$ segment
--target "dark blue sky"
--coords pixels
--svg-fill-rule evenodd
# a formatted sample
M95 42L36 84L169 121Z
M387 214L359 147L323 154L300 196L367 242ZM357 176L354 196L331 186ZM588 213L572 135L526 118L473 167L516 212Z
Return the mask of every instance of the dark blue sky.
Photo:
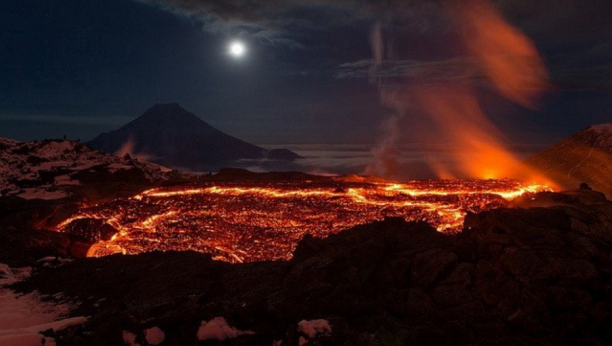
M462 58L464 53L457 46L456 32L444 12L444 1L292 0L193 0L2 0L0 7L0 136L24 140L61 137L88 140L102 132L112 130L138 116L155 103L176 102L219 129L250 142L261 144L298 143L375 143L380 137L381 123L395 111L381 105L377 84L371 82L367 67L373 57L370 39L372 28L379 22L385 42L394 51L388 55L390 70L445 78L456 71L440 71L439 67ZM512 143L547 143L594 123L612 122L612 22L608 17L612 12L610 0L544 0L527 3L522 0L501 0L494 3L505 18L532 39L544 59L554 86L543 99L538 110L527 109L496 96L482 84L482 105ZM237 61L226 53L228 41L239 37L248 45L247 55ZM399 126L406 129L402 142L411 142L411 119L421 115L408 112ZM391 76L393 83L409 83L398 73Z

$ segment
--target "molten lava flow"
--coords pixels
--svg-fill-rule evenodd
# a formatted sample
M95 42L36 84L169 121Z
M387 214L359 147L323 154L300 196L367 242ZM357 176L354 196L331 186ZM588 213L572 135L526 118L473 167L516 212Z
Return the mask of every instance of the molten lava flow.
M288 182L273 184L255 183L239 185L229 183L178 188L153 189L129 199L120 199L83 209L57 226L57 231L83 235L82 221L96 220L85 225L101 224L115 228L118 232L106 240L100 240L89 249L88 256L98 257L115 253L132 254L156 250L191 250L212 253L215 259L235 262L288 259L300 239L307 233L321 238L356 225L391 217L402 217L407 220L426 221L445 233L460 231L465 213L480 211L503 206L507 200L529 192L537 192L547 188L537 185L525 185L513 180L446 180L414 181L403 184L339 182L332 180L325 182ZM98 234L97 230L87 229L92 234Z

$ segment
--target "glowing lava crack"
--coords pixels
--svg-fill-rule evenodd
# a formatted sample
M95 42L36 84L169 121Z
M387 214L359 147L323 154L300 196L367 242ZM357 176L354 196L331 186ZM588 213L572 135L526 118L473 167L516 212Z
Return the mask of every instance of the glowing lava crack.
M504 206L508 200L523 195L548 189L540 185L525 185L516 180L500 180L442 180L414 181L402 184L381 183L287 182L274 184L254 183L239 185L235 183L220 183L198 186L153 189L128 199L119 199L103 204L83 208L76 214L56 227L58 231L73 234L83 234L82 220L96 221L87 225L102 225L117 231L109 238L97 237L87 255L97 257L116 253L131 254L157 250L192 250L210 253L217 259L233 262L288 259L300 239L307 233L317 237L324 237L350 227L389 217L402 217L406 219L427 221L443 233L460 231L465 213L481 211ZM86 229L91 234L101 234L97 229Z

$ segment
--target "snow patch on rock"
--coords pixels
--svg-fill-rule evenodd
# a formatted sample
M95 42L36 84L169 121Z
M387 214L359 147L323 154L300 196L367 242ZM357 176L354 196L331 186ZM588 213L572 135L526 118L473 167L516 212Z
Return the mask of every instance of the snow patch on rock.
M21 192L17 194L17 196L27 200L34 199L51 200L55 199L59 199L63 198L68 197L68 193L60 190L50 191L44 188L26 188Z
M303 320L298 323L298 331L300 332L309 338L314 338L318 334L325 335L329 335L332 333L332 329L328 321L323 319L318 319L314 320Z
M151 327L153 328L149 328L144 331L145 338L148 344L153 345L157 345L162 343L165 339L165 334L160 328L156 327Z
M136 342L137 335L129 331L123 331L122 334L122 338L125 344L129 345L130 346L140 346Z
M55 345L54 340L43 336L41 332L51 329L57 331L83 323L88 319L84 316L65 318L73 308L69 305L42 301L40 296L35 292L27 294L19 294L12 290L3 287L22 280L30 276L32 268L11 268L4 264L0 264L0 345L10 345L37 346L42 344L44 339L46 345Z
M197 337L199 341L205 340L216 339L222 341L228 339L236 338L241 335L251 335L256 334L252 331L242 331L228 325L227 321L222 317L216 317L207 322L203 320L197 333Z
M55 185L59 186L74 185L78 185L82 184L77 180L73 180L69 175L62 175L54 178L55 182Z
M23 280L30 277L32 271L32 267L14 268L10 268L7 264L0 263L0 288L4 286L12 284Z

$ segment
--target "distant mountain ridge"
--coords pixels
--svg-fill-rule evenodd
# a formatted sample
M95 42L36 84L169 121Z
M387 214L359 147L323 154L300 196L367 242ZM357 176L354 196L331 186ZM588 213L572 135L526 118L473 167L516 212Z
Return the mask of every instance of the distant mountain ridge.
M194 170L216 170L241 160L261 160L266 159L291 161L301 156L285 149L268 150L248 143L216 129L182 107L177 102L168 104L156 104L139 117L118 129L98 136L88 143L91 147L110 153L122 153L122 150L137 156L145 155L149 161L170 167Z
M583 182L588 184L593 188L606 194L608 198L612 197L612 123L592 125L567 137L529 158L526 162L537 169L543 174L565 187L576 187Z

